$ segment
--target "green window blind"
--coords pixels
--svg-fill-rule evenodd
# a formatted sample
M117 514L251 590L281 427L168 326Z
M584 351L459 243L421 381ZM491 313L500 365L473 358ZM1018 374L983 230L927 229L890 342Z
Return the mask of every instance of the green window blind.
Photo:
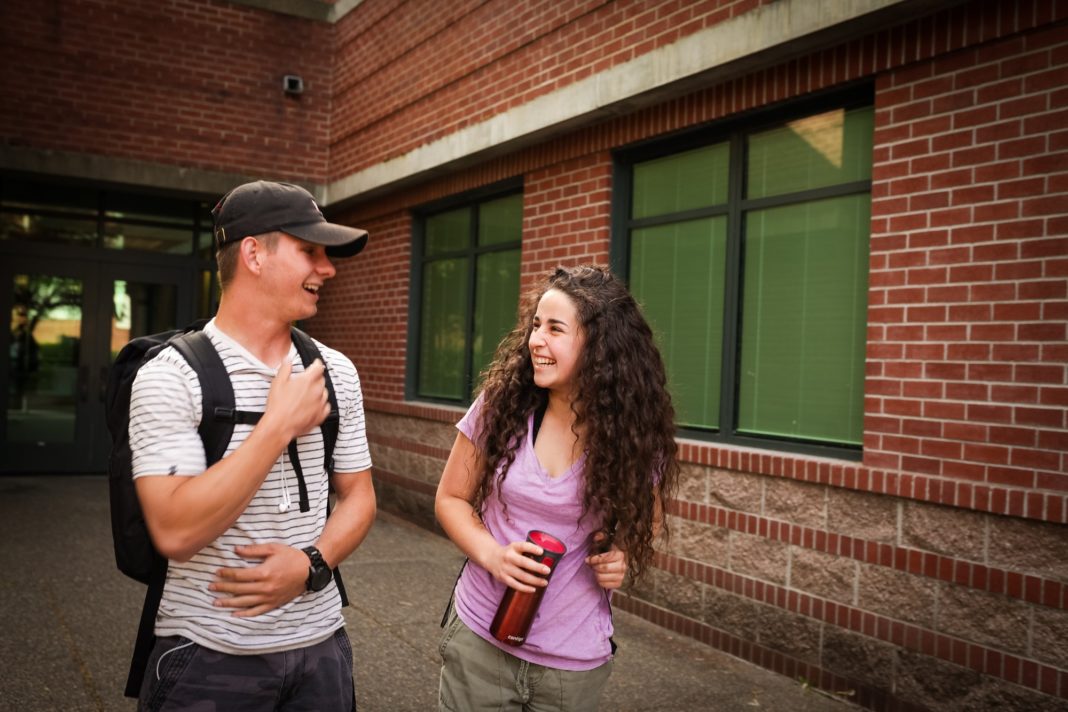
M710 218L635 230L632 239L632 268L630 285L654 331L669 375L669 382L680 426L714 429L719 428L719 408L722 352L726 217Z
M752 212L746 218L744 287L740 352L738 428L740 432L859 446L862 436L865 325L870 201L867 195L854 195Z
M468 248L470 240L470 210L463 209L448 212L428 218L426 222L426 244L425 255L430 256Z
M520 249L483 253L477 257L476 270L475 305L472 345L472 375L476 376L489 365L500 341L514 325L517 317L520 261ZM515 194L479 205L479 221L478 242L479 246L513 244L521 242L522 194Z
M430 263L425 267L423 278L420 367L420 395L443 398L462 398L464 389L465 329L467 318L466 290L455 287L467 284L469 263L467 259L445 259Z
M835 448L859 449L863 439L863 395L873 122L872 107L836 108L791 119L773 128L752 132L743 123L724 140L633 164L628 228L629 284L653 327L665 361L679 425L721 440L810 443Z
M522 195L518 194L488 202L479 206L479 226L478 245L497 245L505 243L518 243L521 239Z
M490 362L502 337L514 326L518 303L522 214L522 194L515 194L427 216L424 225L424 257L421 267L421 290L416 382L415 393L421 397L461 401L468 400L477 376Z
M747 198L752 199L830 186L837 184L870 179L874 120L872 107L851 110L839 109L798 119L778 128L751 136L748 140Z
M513 327L517 318L520 259L519 249L484 254L477 258L477 275L472 346L472 375L476 376L489 365L500 341Z
M729 144L721 143L642 163L635 166L632 217L640 218L701 208L724 203L727 197Z

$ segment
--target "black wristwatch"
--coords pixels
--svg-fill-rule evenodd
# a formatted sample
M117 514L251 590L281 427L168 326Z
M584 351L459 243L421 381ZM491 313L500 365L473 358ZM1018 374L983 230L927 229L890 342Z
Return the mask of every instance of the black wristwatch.
M309 574L306 583L306 590L316 592L323 590L329 583L332 577L332 571L325 562L321 554L317 548L312 545L301 550L308 556L310 561Z

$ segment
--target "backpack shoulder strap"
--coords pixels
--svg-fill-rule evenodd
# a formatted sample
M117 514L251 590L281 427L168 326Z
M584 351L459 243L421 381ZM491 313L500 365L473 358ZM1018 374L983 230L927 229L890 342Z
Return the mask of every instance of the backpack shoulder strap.
M136 699L139 695L149 658L156 640L154 632L155 619L160 605L168 567L168 560L162 557L155 557L149 579L134 648L124 691L124 696Z
M321 426L324 448L324 466L327 473L332 473L334 469L333 452L338 436L339 421L340 417L336 394L326 362L317 346L309 335L294 326L291 330L292 339L303 364L307 368L317 359L322 360L324 367L324 376L330 407L330 414Z
M202 399L202 414L198 432L204 445L207 467L221 460L232 437L233 425L237 421L234 392L224 363L207 335L202 331L191 331L179 335L170 340L169 344L175 348L191 366L200 380Z
M335 391L326 361L310 336L295 327L291 328L291 337L305 369L318 358L324 364L324 378L330 406L330 414L320 427L323 436L324 454L324 469L328 476L334 472L333 453L338 436L340 415ZM340 595L342 606L350 605L339 567L334 569L333 576ZM328 498L327 503L327 513L329 517L330 503Z

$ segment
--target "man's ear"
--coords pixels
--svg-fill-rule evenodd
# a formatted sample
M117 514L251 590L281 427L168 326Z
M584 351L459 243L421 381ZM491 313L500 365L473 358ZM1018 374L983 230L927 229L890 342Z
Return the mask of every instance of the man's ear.
M250 272L255 275L259 275L262 268L262 259L264 252L264 246L254 237L248 236L243 238L239 246L241 263Z

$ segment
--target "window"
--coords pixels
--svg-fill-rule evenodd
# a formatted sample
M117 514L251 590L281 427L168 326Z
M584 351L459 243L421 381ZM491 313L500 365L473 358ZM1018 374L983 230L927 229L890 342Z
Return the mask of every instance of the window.
M417 215L413 263L413 286L409 370L409 395L414 398L463 403L468 403L479 373L489 364L500 340L515 324L518 303L522 209L522 193L512 193Z
M0 186L0 239L25 242L53 242L121 250L137 250L172 255L190 255L194 249L194 234L204 226L210 231L211 221L202 204L192 200L118 191L5 178Z
M85 248L140 252L138 258L159 262L150 253L163 259L180 258L199 269L198 285L194 312L197 318L210 318L219 302L219 290L216 277L210 203L188 198L177 198L148 193L102 189L89 185L55 183L2 176L0 180L0 242L29 245L75 245Z
M688 435L739 444L858 457L863 431L863 395L873 121L870 93L864 99L797 112L775 124L755 125L750 121L667 146L621 155L618 165L625 213L616 220L624 239L613 246L616 269L628 274L630 286L656 333L665 361L680 428Z

